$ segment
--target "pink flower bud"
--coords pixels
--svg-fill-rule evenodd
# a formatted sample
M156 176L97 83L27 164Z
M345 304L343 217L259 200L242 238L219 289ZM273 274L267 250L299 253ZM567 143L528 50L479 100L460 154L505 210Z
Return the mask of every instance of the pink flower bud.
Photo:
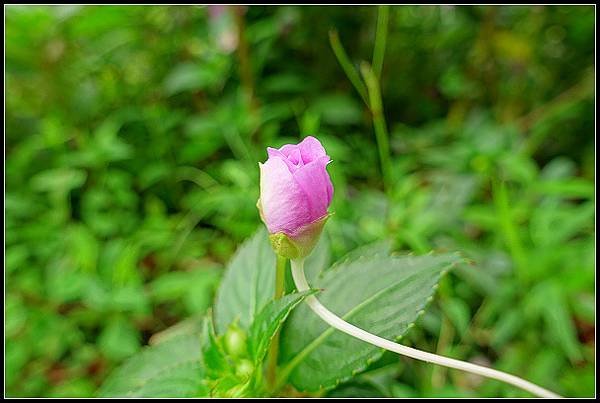
M257 205L270 234L272 243L277 253L288 258L307 257L318 239L324 224L329 215L327 211L333 197L333 187L325 166L331 161L320 142L316 138L309 136L297 145L288 144L279 149L267 148L269 158L264 164L260 164L260 197Z

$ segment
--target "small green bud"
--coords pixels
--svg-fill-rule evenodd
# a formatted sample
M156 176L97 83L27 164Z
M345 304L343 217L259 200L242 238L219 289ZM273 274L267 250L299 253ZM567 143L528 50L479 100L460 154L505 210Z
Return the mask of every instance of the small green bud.
M248 379L252 374L254 370L254 367L253 362L247 359L242 359L237 363L236 368L236 375L242 379Z
M230 325L227 331L224 336L224 347L226 351L230 356L235 358L239 357L243 357L247 356L247 345L246 343L247 339L244 330L239 327L235 322L234 324Z

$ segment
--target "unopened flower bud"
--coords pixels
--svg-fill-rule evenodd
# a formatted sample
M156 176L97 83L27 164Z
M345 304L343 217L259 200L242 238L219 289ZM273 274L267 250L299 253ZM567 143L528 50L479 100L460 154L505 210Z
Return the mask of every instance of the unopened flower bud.
M327 210L332 200L333 186L326 168L331 161L320 142L310 135L297 145L287 144L279 149L267 148L268 158L264 164L260 164L260 197L257 203L261 217L269 232L272 246L279 255L292 259L305 257L311 252L319 237L329 215Z

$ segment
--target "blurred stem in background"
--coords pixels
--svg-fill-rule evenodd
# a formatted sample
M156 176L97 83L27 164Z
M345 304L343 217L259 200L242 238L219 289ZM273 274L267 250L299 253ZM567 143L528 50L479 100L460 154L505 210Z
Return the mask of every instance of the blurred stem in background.
M517 123L521 128L525 132L531 131L532 127L563 109L579 102L594 95L595 81L595 76L594 69L588 67L580 81L557 96L553 99L518 119ZM551 134L551 130L538 130L537 132L525 138L521 149L527 156L533 156L538 149L544 142L547 136Z
M366 106L369 107L368 97L366 88L359 75L351 62L340 41L338 32L334 30L329 31L330 44L334 53L344 72L363 100Z
M249 54L249 48L246 36L245 16L246 10L246 6L235 6L235 18L237 27L238 39L238 47L237 52L239 63L239 68L241 84L251 108L254 109L257 105L254 97L255 93L251 61Z
M505 183L494 179L492 185L493 195L493 199L496 209L499 228L508 249L515 263L515 274L521 285L525 285L526 281L527 265L527 256L519 236L513 214L511 210L508 192Z
M249 115L249 120L254 121L258 121L259 105L256 94L252 61L247 36L246 20L247 6L232 6L235 17L235 21L238 38L237 55L239 63L239 73L244 102L248 105ZM234 144L238 149L242 149L243 153L247 158L249 165L258 159L252 144L252 138L255 131L252 130L247 133L241 133L235 128L231 127L223 131L229 143Z
M389 6L378 6L378 17L374 50L373 51L373 56L372 63L374 72L378 80L380 80L382 71L388 28L389 10Z
M380 87L380 83L386 45L389 15L389 6L379 6L378 11L378 18L373 56L372 67L366 62L361 62L360 69L364 82L360 79L359 75L349 59L340 41L338 33L334 30L330 31L330 43L335 55L348 78L362 98L372 114L373 124L377 142L385 193L390 197L391 181L391 164L388 133L384 115Z
M437 342L436 353L438 355L449 355L447 350L452 343L455 331L448 317L444 314L441 321L439 338ZM432 366L431 371L431 383L432 389L441 389L445 386L448 371L447 367L439 366Z
M366 83L368 91L370 108L373 120L373 124L377 142L383 180L385 192L389 194L391 187L391 165L388 134L383 109L379 83L371 67L368 63L364 62L361 65L361 72Z

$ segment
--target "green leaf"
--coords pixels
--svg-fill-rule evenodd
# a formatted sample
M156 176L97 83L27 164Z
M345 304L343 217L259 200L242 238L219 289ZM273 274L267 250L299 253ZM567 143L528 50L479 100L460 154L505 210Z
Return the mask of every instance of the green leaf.
M311 285L315 288L322 289L319 298L326 307L354 325L385 338L394 340L404 335L423 311L430 299L442 274L462 259L456 254L430 255L393 257L377 255L346 260L327 271ZM291 315L282 330L282 376L290 375L290 381L300 391L313 391L334 386L366 368L369 363L379 359L383 350L333 329L318 317L305 305L300 305Z
M564 352L572 362L576 362L582 359L582 355L577 337L577 331L575 325L572 320L569 308L563 291L559 283L549 280L536 285L530 292L527 305L537 310L544 317L546 324L546 334L550 336L558 347L562 348Z
M205 318L204 320L204 315L196 315L183 320L160 332L154 334L150 337L149 342L150 345L156 345L177 336L184 334L190 334L201 333L203 329Z
M354 381L347 384L342 385L327 394L326 398L334 398L343 399L360 397L363 398L376 398L389 397L384 395L383 395L379 389L373 385L367 382L363 381Z
M533 241L538 245L542 247L551 247L554 245L562 245L581 232L588 230L591 232L594 224L595 203L591 201L574 206L558 200L546 200L540 203L540 208L534 210L531 217L530 231Z
M250 382L240 383L240 379L234 375L225 375L216 380L211 384L210 393L210 397L219 398L227 398L250 397L253 391L250 388Z
M333 264L330 269L335 270L339 266L352 261L355 260L367 257L372 257L380 255L383 256L387 256L391 254L392 247L391 240L385 239L355 248Z
M525 322L525 318L522 309L516 308L504 312L495 325L491 334L490 344L493 348L498 349L502 347L508 342L522 329Z
M204 61L202 64L188 62L177 65L166 78L163 85L166 95L172 95L180 92L191 91L196 91L218 87L223 80L223 74L228 67L226 59L222 58L214 58L216 59Z
M99 336L98 343L101 351L108 357L115 360L121 360L137 352L140 347L139 334L137 330L130 321L128 321L123 317L117 316L110 321Z
M556 195L564 197L585 198L593 199L595 189L592 181L586 179L574 178L575 179L559 180L548 180L536 182L532 186L532 190L547 195Z
M278 300L271 301L255 318L249 330L249 337L248 341L250 354L255 364L262 362L270 345L272 339L293 309L307 296L315 293L318 290L310 290L304 292L287 295Z
M202 336L201 347L202 357L207 377L211 379L216 379L221 378L222 374L230 372L230 366L225 353L214 332L212 320L209 314L204 322Z
M240 331L236 324L229 328L226 335L217 337L214 332L214 328L209 315L205 321L201 346L203 360L206 373L206 382L204 383L207 387L210 397L244 397L256 395L256 391L252 387L255 382L255 369L251 362L247 359L243 358L247 352L245 342L238 338L234 344L242 343L244 345L239 345L233 348L231 344L228 345L227 337L233 331L236 333Z
M247 329L256 315L271 299L274 293L275 265L275 255L270 245L265 228L261 228L239 248L227 267L220 287L218 291L215 306L215 325L217 333L221 334L225 332L229 324L238 318L240 327Z
M148 285L149 295L157 302L161 303L183 299L186 307L189 307L192 313L198 313L205 310L210 304L215 284L219 278L219 272L215 270L209 270L199 269L197 270L168 272L158 277Z
M57 168L55 169L48 169L37 174L31 178L31 185L34 190L42 192L49 191L66 192L81 187L85 182L88 174L83 170L64 168Z
M306 259L304 265L305 276L310 284L318 277L322 275L327 270L333 269L338 265L347 261L356 259L360 257L378 255L376 254L389 255L391 251L391 241L386 239L361 246L349 252L331 266L330 242L324 234L311 254ZM294 291L295 287L291 273L291 270L286 270L286 292L290 293Z
M305 260L305 274L309 282L310 281L315 278L324 270L329 266L331 258L330 249L330 243L325 230L320 239L311 253Z
M312 110L322 116L324 122L333 125L344 125L355 124L360 122L362 112L360 104L351 97L343 94L327 94L329 95L324 95L313 102Z
M459 298L445 298L443 305L443 309L445 313L451 322L458 332L461 337L467 332L471 318L471 315L468 304Z
M184 397L207 396L208 392L202 382L204 375L204 370L201 358L199 334L181 334L154 346L147 347L141 352L128 360L108 377L99 392L100 397Z

